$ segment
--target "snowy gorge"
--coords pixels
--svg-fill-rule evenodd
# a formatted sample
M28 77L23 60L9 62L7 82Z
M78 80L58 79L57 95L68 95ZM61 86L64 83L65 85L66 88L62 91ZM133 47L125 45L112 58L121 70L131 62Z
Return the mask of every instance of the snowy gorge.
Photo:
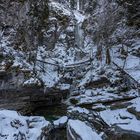
M0 140L140 140L140 45L140 2L136 0L72 0L42 0L38 1L32 0L1 0L0 3Z

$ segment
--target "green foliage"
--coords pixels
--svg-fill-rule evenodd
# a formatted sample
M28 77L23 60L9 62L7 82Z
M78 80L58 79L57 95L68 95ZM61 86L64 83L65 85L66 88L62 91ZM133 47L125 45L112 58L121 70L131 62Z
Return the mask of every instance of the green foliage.
M19 2L23 3L27 0L19 0Z
M70 101L73 105L75 105L79 102L74 98L71 98Z

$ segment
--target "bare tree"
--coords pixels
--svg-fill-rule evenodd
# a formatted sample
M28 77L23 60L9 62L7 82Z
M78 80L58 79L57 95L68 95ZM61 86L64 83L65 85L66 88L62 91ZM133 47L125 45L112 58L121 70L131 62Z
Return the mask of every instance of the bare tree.
M106 63L109 64L111 63L110 49L112 44L111 43L111 36L115 30L117 26L117 23L119 19L118 14L118 7L113 5L113 1L105 0L103 1L99 1L102 2L98 4L99 8L98 7L98 11L95 16L96 18L96 22L97 22L95 34L94 38L95 42L97 45L97 58L100 60L102 60L103 47L104 48L106 53L105 52L106 58Z

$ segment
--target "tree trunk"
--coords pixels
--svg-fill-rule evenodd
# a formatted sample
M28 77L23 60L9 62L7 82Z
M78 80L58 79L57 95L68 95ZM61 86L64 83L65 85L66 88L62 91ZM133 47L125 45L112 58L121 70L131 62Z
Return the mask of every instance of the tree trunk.
M109 47L107 47L106 52L106 64L110 65L109 64L111 63L111 59Z

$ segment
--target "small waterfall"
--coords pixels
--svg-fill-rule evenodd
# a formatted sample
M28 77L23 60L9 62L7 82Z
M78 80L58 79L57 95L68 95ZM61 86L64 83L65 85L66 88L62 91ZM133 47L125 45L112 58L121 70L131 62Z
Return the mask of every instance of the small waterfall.
M82 48L84 45L84 32L82 28L82 22L80 21L81 22L77 21L76 23L75 30L75 38L76 46L77 44L78 48ZM77 7L76 8L77 12L81 12L79 11L83 9L80 9L81 6L79 5L81 4L79 0L77 0L77 6L76 4ZM79 16L79 18L80 18L80 17Z
M77 0L77 4L76 9L78 12L80 9L80 4L79 0Z
M77 21L75 28L75 38L76 44L78 47L79 48L83 48L84 44L84 32L81 27L82 25L82 23L78 23Z

